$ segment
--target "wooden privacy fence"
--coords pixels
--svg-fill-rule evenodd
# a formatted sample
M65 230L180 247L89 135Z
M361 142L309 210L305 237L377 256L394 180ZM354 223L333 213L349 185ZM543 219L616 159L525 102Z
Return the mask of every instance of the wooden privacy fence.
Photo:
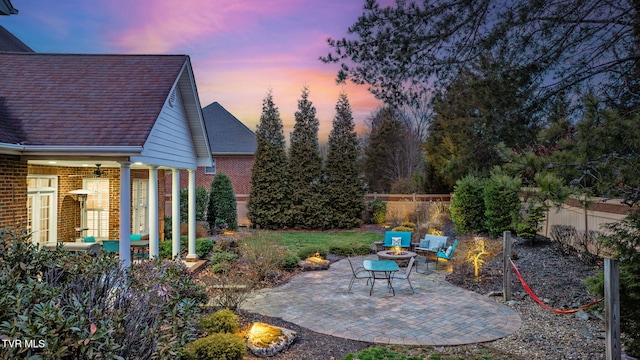
M553 225L561 225L572 226L579 232L597 230L601 231L601 225L605 223L617 222L625 217L628 209L626 205L621 204L619 200L611 200L605 201L600 198L592 198L587 209L579 202L575 200L568 200L559 208L551 208L547 214L547 218L543 222L539 234L551 238L551 230ZM404 221L417 211L437 202L448 207L451 199L451 194L382 194L373 193L364 195L366 204L378 198L387 204L386 218L392 220ZM248 194L236 194L239 226L250 226L247 216L247 206Z
M551 233L551 229L553 225L560 225L573 226L577 231L584 232L595 230L602 231L602 224L616 222L626 217L629 207L621 203L620 200L607 200L600 198L590 198L587 208L577 200L571 199L564 202L560 208L551 208L547 214L547 219L542 224L542 229L539 234L550 238Z

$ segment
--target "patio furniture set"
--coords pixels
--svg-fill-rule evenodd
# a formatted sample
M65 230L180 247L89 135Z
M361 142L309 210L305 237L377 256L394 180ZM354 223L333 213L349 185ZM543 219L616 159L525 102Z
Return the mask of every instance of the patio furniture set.
M447 237L428 234L422 239L418 245L413 247L414 251L410 251L411 245L411 232L402 232L386 231L383 243L383 247L388 249L376 252L378 259L374 260L369 259L363 260L362 266L354 267L350 257L348 259L352 272L352 276L347 290L351 291L352 286L356 279L367 279L367 284L370 284L370 297L372 294L376 279L381 280L385 280L388 289L395 295L395 290L392 283L394 279L402 279L407 281L413 293L415 293L410 280L410 276L414 266L417 268L416 256L418 252L425 253L425 262L428 270L428 254L434 255L437 263L438 259L449 259L453 256L458 240L454 240L451 246L446 247ZM405 267L405 271L400 271L400 267Z
M63 249L70 251L86 251L89 255L94 256L103 251L109 253L119 253L120 249L119 248L120 243L119 240L103 240L99 241L93 236L87 236L78 242L66 242L47 244L44 246L50 249L55 249L58 244L62 245ZM139 234L132 234L130 237L130 245L132 254L132 258L148 258L149 256L148 252L149 240L147 239L143 239L143 235Z

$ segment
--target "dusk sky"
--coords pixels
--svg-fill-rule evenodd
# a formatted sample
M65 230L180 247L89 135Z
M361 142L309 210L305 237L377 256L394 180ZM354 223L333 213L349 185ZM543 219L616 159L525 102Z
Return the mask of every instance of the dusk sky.
M254 131L259 120L263 100L270 89L273 93L275 104L279 108L287 139L293 127L295 113L302 88L307 85L320 122L320 140L324 142L330 130L339 93L345 91L350 101L358 132L362 132L364 121L382 104L362 86L352 84L338 85L334 82L339 65L322 63L317 59L331 51L326 42L327 37L341 38L362 12L363 0L126 0L91 1L11 0L20 14L0 17L0 23L34 50L41 53L187 54L191 57L202 107L216 101Z

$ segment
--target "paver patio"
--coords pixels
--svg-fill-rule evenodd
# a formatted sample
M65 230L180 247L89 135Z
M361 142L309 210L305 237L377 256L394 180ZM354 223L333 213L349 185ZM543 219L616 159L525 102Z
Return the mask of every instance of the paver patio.
M348 262L344 259L332 264L329 270L306 272L296 275L285 284L276 288L264 289L253 292L241 308L245 310L273 317L278 317L316 332L349 339L386 344L425 345L457 345L490 341L504 337L516 331L521 325L521 319L512 309L494 300L457 287L444 280L445 273L433 271L435 264L429 264L432 270L426 274L412 272L411 281L415 291L413 295L405 279L393 281L396 297L388 292L384 281L376 282L373 295L369 297L369 288L366 279L356 280L351 291L347 291L351 273ZM364 258L375 259L374 254L369 256L352 258L354 265L360 264ZM426 271L425 265L420 258L419 271Z

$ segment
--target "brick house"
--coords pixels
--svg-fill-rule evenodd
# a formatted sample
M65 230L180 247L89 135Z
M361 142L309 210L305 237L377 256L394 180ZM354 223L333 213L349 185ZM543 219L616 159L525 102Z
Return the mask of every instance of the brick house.
M199 167L196 171L196 187L203 187L210 191L212 181L216 174L221 173L228 175L231 181L237 201L238 223L242 226L249 226L247 215L246 204L251 188L251 173L254 161L254 156L257 146L255 133L240 121L216 101L202 109L209 142L211 148L214 165L210 167ZM171 183L167 177L165 187L171 190ZM166 207L171 207L171 199L167 196ZM181 189L186 187L186 182L181 182ZM213 128L216 131L208 131Z
M180 170L186 171L189 193L195 193L195 168L213 166L209 144L190 60L187 55L85 55L6 52L0 49L0 152L0 228L29 228L34 243L41 245L71 241L85 235L92 235L99 239L120 239L120 257L127 265L130 261L129 242L131 233L145 233L149 235L149 253L156 257L163 229L165 189L165 173L171 173L172 183L180 183ZM195 260L195 204L189 210L189 253L186 260ZM179 234L174 234L174 254L179 243ZM178 206L169 209L179 218Z

